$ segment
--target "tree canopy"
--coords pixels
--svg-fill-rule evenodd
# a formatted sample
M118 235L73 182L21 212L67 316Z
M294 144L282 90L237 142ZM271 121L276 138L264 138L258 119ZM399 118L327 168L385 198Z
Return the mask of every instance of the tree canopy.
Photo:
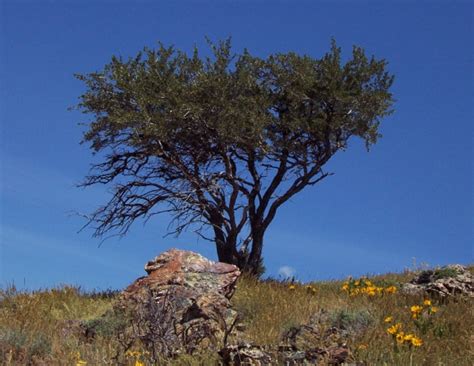
M386 71L387 61L365 56L363 48L353 47L351 58L343 62L340 49L333 40L330 50L319 59L293 52L272 54L265 58L253 56L246 50L238 54L232 51L230 40L210 44L213 56L201 57L197 48L191 55L161 44L155 49L146 48L135 57L126 60L115 56L101 71L77 76L87 86L78 106L85 113L93 116L82 141L90 144L93 151L102 153L103 160L92 168L82 185L109 184L114 188L111 199L90 215L88 221L97 237L113 231L124 236L137 218L147 219L164 212L171 214L170 233L178 234L191 227L198 235L215 242L219 260L236 264L241 268L255 274L261 271L264 234L281 206L304 188L318 183L330 174L323 167L338 150L345 150L351 137L360 137L369 148L379 137L378 127L383 118L392 112L393 97L389 90L394 78Z

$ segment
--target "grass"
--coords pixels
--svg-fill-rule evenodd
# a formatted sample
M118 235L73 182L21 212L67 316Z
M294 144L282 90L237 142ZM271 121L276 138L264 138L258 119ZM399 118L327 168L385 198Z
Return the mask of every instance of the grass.
M244 277L239 280L237 290L232 300L234 308L241 314L244 327L242 338L261 345L277 345L281 335L292 327L305 323L317 312L323 310L328 314L328 327L333 326L347 330L352 336L347 340L354 360L369 365L473 365L474 317L472 300L461 300L438 303L431 299L436 311L428 315L430 307L422 305L427 298L394 292L371 296L365 293L351 296L348 292L341 289L344 281L314 282L307 284L293 284L271 280L261 281ZM0 364L11 365L78 365L80 360L90 365L139 365L138 360L147 366L146 354L125 355L120 353L120 340L105 329L98 332L92 340L85 341L74 327L77 320L93 325L97 318L108 310L117 294L113 292L87 293L78 288L63 286L53 289L29 292L19 291L12 287L0 291ZM387 331L388 326L401 322L405 334L410 333L422 339L423 345L417 347L397 343ZM386 287L406 282L413 278L413 273L406 272L401 274L390 274L369 278L375 286ZM217 356L204 352L200 355L184 356L169 363L179 365L210 365L218 363ZM413 319L412 305L421 305L425 315ZM385 319L390 316L394 319L386 324Z

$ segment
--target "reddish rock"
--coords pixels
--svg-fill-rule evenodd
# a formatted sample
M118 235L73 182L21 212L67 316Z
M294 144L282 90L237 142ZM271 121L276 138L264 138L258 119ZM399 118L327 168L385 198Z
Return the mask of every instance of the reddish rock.
M171 355L182 352L191 353L198 348L213 346L220 347L237 320L237 313L231 309L229 300L234 293L236 282L240 274L239 269L234 265L213 262L194 252L172 249L163 253L145 265L145 270L149 275L138 279L124 290L121 295L116 308L126 310L131 316L136 330L134 334L144 343L155 349L157 353Z

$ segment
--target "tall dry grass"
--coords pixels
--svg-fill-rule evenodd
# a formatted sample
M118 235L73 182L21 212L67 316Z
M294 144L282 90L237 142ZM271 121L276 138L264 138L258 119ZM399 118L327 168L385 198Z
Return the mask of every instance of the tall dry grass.
M232 302L234 308L241 314L244 327L242 338L263 345L277 344L282 334L291 327L307 322L312 314L324 309L330 316L331 325L360 330L349 341L349 346L353 353L354 360L367 365L474 365L474 309L472 300L463 300L440 302L432 300L438 311L430 316L430 324L423 329L417 327L411 315L410 307L422 303L426 298L419 296L410 296L399 293L376 296L361 295L351 296L341 289L342 281L317 282L303 284L274 281L262 281L242 276ZM133 357L120 354L120 340L105 334L97 336L87 343L75 333L67 330L74 320L91 321L99 317L111 307L116 294L112 292L98 293L86 293L77 288L63 286L53 289L29 292L18 291L13 287L0 290L0 363L6 365L78 365L81 361L88 365L108 365L121 364L138 365L137 361L149 364L145 354ZM387 331L390 324L383 321L389 316L393 317L393 322L401 322L405 331L415 334L423 340L423 346L417 347L398 345ZM185 356L176 360L159 364L194 365L210 365L218 363L218 356L204 352L200 355ZM372 282L386 285L407 282L414 274L407 272L402 274L389 274L371 278Z

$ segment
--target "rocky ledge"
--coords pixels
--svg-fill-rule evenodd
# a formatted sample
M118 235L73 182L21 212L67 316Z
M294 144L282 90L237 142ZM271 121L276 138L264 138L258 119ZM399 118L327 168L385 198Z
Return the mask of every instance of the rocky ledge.
M415 294L427 293L435 297L445 298L456 297L465 297L474 298L474 276L468 271L466 267L459 264L452 264L436 269L423 271L416 276L408 283L403 285L402 290L404 293Z
M328 364L332 365L351 364L354 358L348 346L358 334L365 332L368 322L362 322L359 327L353 328L332 321L328 313L321 309L310 318L308 323L292 327L282 334L278 344L264 346L246 341L240 322L244 321L231 306L230 300L235 290L240 271L236 266L211 261L194 252L172 249L163 253L145 265L146 276L137 279L120 294L112 309L99 318L86 322L77 321L67 325L64 331L79 333L85 341L98 334L113 336L121 342L124 354L131 349L144 349L157 362L183 354L193 354L205 350L219 354L222 365L313 365ZM409 283L402 286L404 293L427 294L444 298L459 296L474 297L474 283L472 274L462 265L452 265L437 269L421 272Z

